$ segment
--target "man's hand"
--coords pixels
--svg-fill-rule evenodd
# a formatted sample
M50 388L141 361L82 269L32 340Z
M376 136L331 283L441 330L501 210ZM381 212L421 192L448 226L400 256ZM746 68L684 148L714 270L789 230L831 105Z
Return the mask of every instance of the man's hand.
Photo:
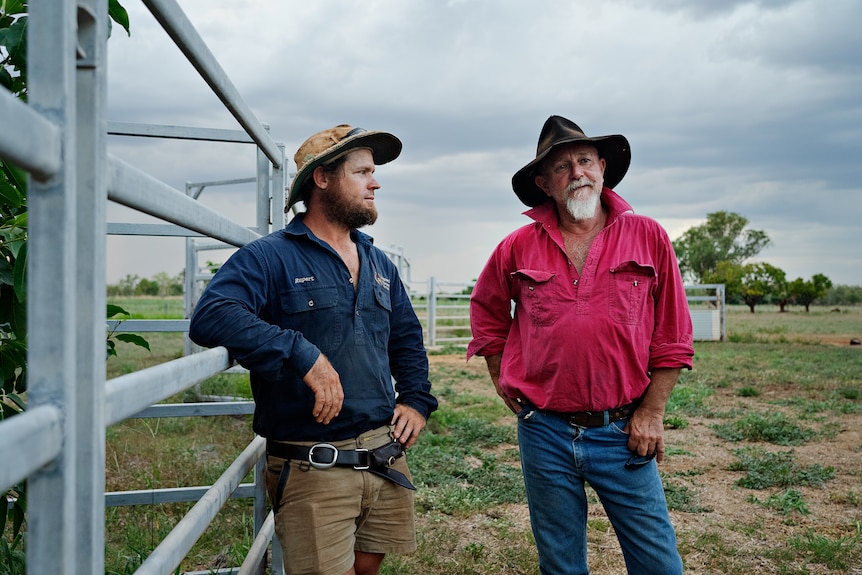
M486 362L490 377L497 393L503 400L507 406L513 413L518 414L521 410L521 405L514 399L506 395L503 391L499 383L501 368L502 354L485 356Z
M651 382L641 403L631 416L625 430L629 434L628 449L641 456L645 456L655 453L657 462L663 462L665 450L663 439L663 420L666 405L681 370L677 368L662 368L653 370L651 374Z
M344 395L339 375L325 356L321 353L317 360L303 378L306 385L314 392L315 402L312 413L318 423L328 424L339 415L342 406Z
M645 456L655 453L657 462L661 462L664 458L663 425L663 412L648 411L639 406L631 416L625 430L629 435L628 446L629 450L641 456Z
M391 423L394 427L394 438L403 444L405 448L409 448L415 443L418 438L420 433L426 425L426 419L419 412L412 408L403 404L396 404L394 411L394 415Z

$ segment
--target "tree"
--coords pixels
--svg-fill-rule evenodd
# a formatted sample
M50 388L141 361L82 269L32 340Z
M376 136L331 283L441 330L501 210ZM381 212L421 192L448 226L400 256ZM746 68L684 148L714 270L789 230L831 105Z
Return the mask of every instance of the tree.
M747 229L748 220L739 214L723 211L708 213L706 223L688 229L673 245L678 259L680 269L686 279L693 281L707 283L706 276L717 269L718 264L723 261L741 265L748 259L756 255L771 243L767 235L764 231Z
M145 279L141 279L135 290L136 295L158 296L160 291L159 284L157 281Z
M756 263L743 266L743 274L741 278L741 296L750 309L750 313L755 313L755 306L763 301L769 296L779 291L781 285L786 282L784 271L767 263Z
M809 307L812 302L823 297L832 286L831 280L822 274L815 274L810 281L805 281L801 278L798 278L789 284L788 291L793 298L795 302L804 306L806 312L810 312Z
M755 306L765 302L770 297L778 297L787 290L786 275L784 271L768 263L755 263L742 265L726 261L718 262L715 271L707 273L703 280L707 283L724 283L728 299L736 299L745 303L749 308L751 313L755 313Z

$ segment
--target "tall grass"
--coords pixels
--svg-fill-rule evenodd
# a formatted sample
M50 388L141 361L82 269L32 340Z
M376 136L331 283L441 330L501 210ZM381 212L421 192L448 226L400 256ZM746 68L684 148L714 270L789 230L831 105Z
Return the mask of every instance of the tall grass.
M862 350L848 341L862 336L862 307L834 311L813 307L812 312L734 309L727 311L729 342L697 342L694 369L684 373L672 396L666 413L668 460L660 467L688 574L810 573L839 574L862 565L862 444L843 439L862 425ZM408 457L418 489L416 499L419 548L413 555L387 557L382 573L436 575L538 574L536 553L527 518L513 419L494 393L481 360L464 363L463 348L452 347L431 356L432 381L441 406ZM108 429L107 483L110 490L210 484L252 438L249 417L206 418L126 421ZM108 509L106 563L111 572L124 573L143 559L190 505L180 504ZM251 540L250 502L232 501L183 564L184 570L207 569L239 564ZM182 334L146 334L153 352L126 345L107 363L110 377L182 355ZM624 572L622 560L608 521L598 511L587 523L592 573L599 575ZM203 394L249 396L247 376L218 376L201 385ZM140 309L136 300L118 304L137 315ZM838 439L847 452L827 457Z

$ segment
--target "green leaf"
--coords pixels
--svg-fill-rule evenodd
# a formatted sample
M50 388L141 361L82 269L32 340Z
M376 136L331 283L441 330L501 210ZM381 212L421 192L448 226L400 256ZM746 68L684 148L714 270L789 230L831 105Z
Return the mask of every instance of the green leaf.
M109 339L106 342L106 356L109 357L114 356L118 356L115 348L116 346L115 342Z
M13 92L13 80L11 75L4 67L0 69L0 83L4 88L10 92Z
M149 351L150 349L149 343L142 337L138 335L129 333L116 334L116 338L120 341L137 345L146 349Z
M22 74L26 74L27 52L27 32L28 18L24 16L15 21L8 29L5 40L5 46L7 50L9 63L16 70Z
M119 0L109 0L109 15L111 19L121 25L126 31L128 36L130 36L130 23L128 14L124 7L119 2Z
M23 204L25 199L19 190L19 188L0 178L0 205L7 206L13 209L20 208ZM0 71L0 76L2 76L2 71Z
M130 318L132 317L130 313L123 308L119 306L112 304L107 304L107 318L111 318L117 315L124 315Z
M18 14L22 14L27 12L26 4L26 0L3 0L2 4L4 13L10 15Z
M26 402L22 399L20 395L14 393L7 396L16 406L20 408L21 412L26 410Z
M13 283L14 291L18 301L26 301L26 278L27 256L27 245L25 242L20 248L17 255L13 272Z

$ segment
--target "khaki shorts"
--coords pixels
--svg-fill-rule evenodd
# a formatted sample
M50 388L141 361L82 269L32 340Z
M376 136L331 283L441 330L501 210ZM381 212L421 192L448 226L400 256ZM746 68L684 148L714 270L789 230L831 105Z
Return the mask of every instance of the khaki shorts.
M286 470L282 458L267 455L266 484L270 501L276 510L275 529L284 554L284 567L287 575L342 575L354 566L354 551L370 553L404 553L416 550L413 492L377 475L348 467L314 468L305 463L292 460ZM354 439L329 443L340 449L373 449L392 441L391 426L385 426L366 433ZM405 455L398 459L392 467L410 477ZM299 445L311 446L317 442L290 442ZM287 476L282 478L283 469Z

